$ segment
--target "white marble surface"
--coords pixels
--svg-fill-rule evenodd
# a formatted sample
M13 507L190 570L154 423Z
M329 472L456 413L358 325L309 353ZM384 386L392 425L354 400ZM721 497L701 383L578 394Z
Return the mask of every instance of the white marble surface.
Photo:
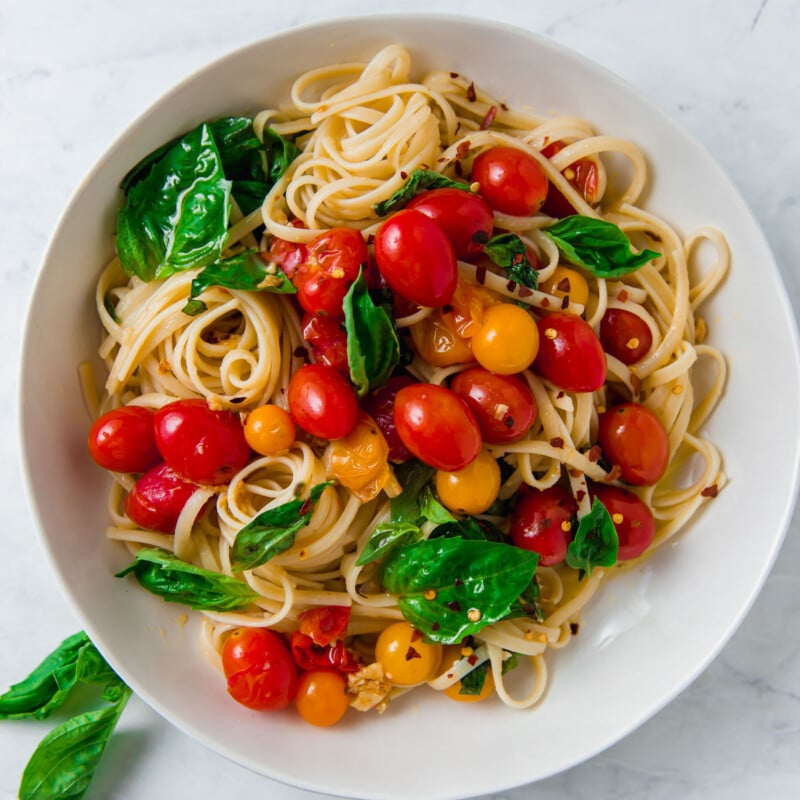
M708 146L743 194L768 236L796 310L800 304L799 190L800 166L800 4L795 0L672 0L668 4L635 0L513 0L407 0L403 4L374 0L320 0L307 6L258 0L232 2L149 0L106 2L99 0L0 0L0 334L6 343L7 379L0 390L0 483L4 487L3 572L0 581L0 688L23 676L52 645L81 626L66 606L37 540L23 491L17 430L19 350L24 310L49 234L73 189L112 139L168 87L211 58L279 29L320 18L385 11L444 11L489 17L529 28L577 50L614 71L665 109ZM569 800L791 798L800 794L800 516L795 514L779 559L750 615L706 672L660 714L606 752L556 777L502 794L510 799ZM181 734L134 697L89 792L89 798L141 799L266 796L280 800L313 800L318 796L273 783L231 763ZM0 798L14 798L23 766L47 726L35 723L0 723ZM758 264L736 265L754 271L756 291Z

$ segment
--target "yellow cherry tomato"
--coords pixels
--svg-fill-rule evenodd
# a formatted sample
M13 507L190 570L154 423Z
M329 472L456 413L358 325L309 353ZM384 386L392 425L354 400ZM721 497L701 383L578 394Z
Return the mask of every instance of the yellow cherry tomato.
M501 479L500 469L494 457L483 449L472 462L462 469L454 472L438 471L435 476L435 487L440 501L453 512L473 515L482 513L490 507L497 497L499 491Z
M543 282L539 288L544 292L560 298L568 295L571 302L586 306L589 295L589 289L587 281L581 273L573 269L562 266L558 266L547 280Z
M469 339L464 338L449 325L440 310L436 310L427 317L409 328L415 349L426 362L438 367L442 367L471 362L473 358Z
M486 309L483 323L472 338L472 351L477 361L489 371L506 375L520 372L529 367L536 357L539 347L539 336L536 321L528 311L512 303L498 303Z
M334 724L342 718L348 709L350 700L347 690L346 680L341 674L328 670L317 670L304 673L299 679L295 701L296 708L303 719L312 724L319 727L326 727Z
M272 404L268 404L256 408L247 415L244 428L245 438L251 449L262 455L274 455L289 448L294 443L296 436L296 431L294 423L290 416L284 409Z
M398 686L411 686L427 681L437 673L442 655L442 646L438 644L428 644L423 641L421 632L405 621L391 624L381 632L376 643L375 660L382 664L387 680Z

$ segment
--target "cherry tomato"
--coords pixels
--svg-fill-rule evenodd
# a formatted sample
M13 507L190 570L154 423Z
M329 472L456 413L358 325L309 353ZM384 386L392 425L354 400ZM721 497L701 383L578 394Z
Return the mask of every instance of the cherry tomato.
M138 473L144 472L159 463L162 459L155 442L153 419L155 414L151 409L137 406L123 406L105 413L92 424L88 436L88 445L91 456L97 464L106 469L119 472Z
M316 314L304 313L301 325L301 332L304 339L310 346L312 354L316 363L330 366L347 376L349 375L349 364L347 354L347 336L341 317L325 316Z
M396 428L394 418L394 406L397 392L403 387L412 385L415 381L408 376L398 375L390 378L384 386L368 394L361 399L361 406L375 421L379 427L389 447L389 460L398 463L408 460L414 456L401 441Z
M478 254L491 236L494 226L493 211L480 196L470 192L454 188L442 188L420 193L405 208L417 210L429 217L443 230L449 239L458 258L465 259Z
M318 727L327 727L336 723L343 717L349 706L350 700L347 690L347 680L339 674L328 670L318 670L304 673L299 679L295 703L297 709L301 717L306 721Z
M188 480L200 483L216 485L228 482L234 475L248 463L251 453L238 415L230 411L212 410L204 399L188 399L175 401L164 406L155 414L154 423L156 444L164 459L177 473Z
M420 383L402 388L397 392L394 409L395 425L401 441L420 460L436 469L451 471L463 469L477 456L481 448L480 430L472 413L464 400L445 387L424 383Z
M302 670L331 669L344 673L355 672L361 668L356 657L345 645L342 639L328 645L316 645L311 637L295 630L291 635L290 640L292 655L296 664Z
M290 280L293 278L298 268L306 261L308 252L305 244L293 242L276 237L273 238L268 251L268 259L277 264ZM298 220L293 223L293 227L304 227Z
M543 317L538 323L540 338L539 350L534 365L536 371L557 386L568 391L581 392L595 391L603 385L606 375L606 361L603 349L591 326L582 318L560 312L556 312Z
M597 164L590 158L581 158L574 162L561 172L591 206L599 200L599 181ZM543 213L556 217L563 217L575 214L575 210L566 198L555 186L551 185L546 200L542 209ZM564 148L566 144L560 141L556 141L543 148L542 153L545 157L550 158Z
M360 267L368 263L369 255L363 236L358 230L347 228L333 228L317 236L308 244L306 258L299 266L291 279L297 290L297 301L306 312L338 317L342 315L342 302L351 284L357 277Z
M449 302L455 290L457 279L456 257L447 235L431 218L419 211L411 209L403 209L392 216L378 228L374 245L377 264L390 288L413 302L423 306L438 307Z
M525 435L535 420L537 409L533 395L525 382L518 377L511 375L498 375L480 367L471 367L456 374L450 384L450 389L464 399L478 422L483 440L489 443L506 443L514 441Z
M612 486L597 485L590 488L590 494L597 497L608 510L616 529L619 541L618 561L624 561L638 557L651 545L655 535L655 522L652 512L644 502L634 493L624 489Z
M485 512L497 498L501 481L500 469L494 457L483 449L475 459L462 469L457 471L437 471L435 478L435 486L440 501L449 509L457 513L475 515Z
M163 462L144 473L136 482L133 489L125 498L125 511L128 517L141 528L170 534L174 534L178 518L186 503L196 490L197 486L179 476L170 466Z
M345 637L351 614L351 606L321 606L312 608L300 613L298 617L298 632L310 637L316 645L327 646Z
M627 365L635 363L648 353L652 344L652 333L646 322L636 314L624 309L610 308L605 312L600 325L600 340L606 352Z
M342 374L332 367L320 364L302 366L291 378L288 389L288 401L290 413L296 424L308 433L319 438L332 440L347 435L356 425L359 409L355 391L349 382Z
M406 622L402 621L391 624L381 632L377 640L375 650L375 660L382 664L387 679L392 683L399 686L412 686L428 680L435 675L440 665L442 654L442 646L438 644L429 644L424 641L422 633Z
M542 291L560 298L567 296L573 302L585 306L589 296L589 289L587 281L581 273L576 270L562 266L557 266L550 277L539 286Z
M659 418L643 405L631 402L614 406L599 416L598 441L607 460L612 464L620 466L622 479L630 485L651 485L657 482L665 472L669 458L669 444L667 434Z
M552 566L561 563L566 556L568 545L574 535L575 519L577 512L577 505L572 495L565 487L554 486L544 490L531 490L522 495L512 515L510 533L513 543L517 546L538 553L540 557L540 566Z
M513 147L499 146L481 152L474 160L471 175L472 179L480 184L479 192L491 208L504 213L517 216L527 216L535 214L541 209L548 192L548 181L541 166L535 158L522 150Z
M221 656L229 694L238 702L254 710L277 710L287 707L294 698L297 684L296 668L288 648L277 634L264 628L237 628L227 637L223 645Z
M471 344L474 357L485 369L504 375L509 375L523 371L533 363L539 349L539 334L536 321L525 309L511 303L499 303L486 308L483 323L472 336Z
M267 404L256 408L247 415L244 428L245 438L250 448L261 455L274 455L291 447L295 440L296 434L295 426L291 417L285 410L274 404Z
M454 328L452 321L452 313L444 314L440 309L436 309L429 315L409 328L414 348L423 359L430 364L441 367L472 362L473 357L470 339L462 337Z

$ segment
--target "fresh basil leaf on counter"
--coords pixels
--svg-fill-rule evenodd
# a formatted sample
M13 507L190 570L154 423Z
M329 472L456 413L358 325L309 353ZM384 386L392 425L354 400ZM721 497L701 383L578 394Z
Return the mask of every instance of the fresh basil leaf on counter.
M618 536L611 516L600 500L595 497L590 512L580 519L577 531L567 550L566 563L571 567L589 575L595 566L611 567L616 563L619 545Z
M599 278L613 278L628 274L662 254L646 249L638 253L633 252L630 241L623 231L614 223L582 215L572 215L561 219L542 230L556 245L566 260L575 265L584 267Z
M455 188L470 192L469 185L461 181L454 180L440 173L430 170L418 169L413 171L404 185L387 199L374 205L374 209L378 216L382 217L395 212L405 206L418 194L435 188Z
M375 304L370 295L362 270L344 297L343 306L347 336L347 355L351 380L360 398L369 391L385 384L399 362L400 345L392 320L383 307Z
M226 241L230 207L231 182L225 179L220 157L210 127L204 123L181 139L155 162L146 176L129 189L125 207L119 211L116 246L121 265L125 272L146 281L163 278L182 270L204 266L218 260Z
M297 532L309 522L317 503L323 492L333 482L329 481L314 486L311 490L308 498L293 500L262 512L255 517L237 533L231 551L231 567L238 571L254 569L275 556L289 549L294 543Z
M530 262L525 244L517 234L511 233L505 233L492 237L484 246L484 253L497 265L504 269L509 279L531 289L538 289L538 274Z
M199 610L237 611L248 608L258 596L244 581L186 563L173 554L157 548L142 548L136 554L135 561L115 576L121 578L132 572L139 583L150 592L162 597L165 601L180 603Z

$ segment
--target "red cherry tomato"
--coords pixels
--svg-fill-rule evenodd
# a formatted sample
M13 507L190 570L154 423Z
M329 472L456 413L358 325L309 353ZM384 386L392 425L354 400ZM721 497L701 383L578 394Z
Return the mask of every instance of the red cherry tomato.
M291 378L288 389L288 399L289 411L296 424L312 436L330 440L341 438L351 432L355 426L358 418L359 408L355 391L343 374L332 367L322 364L313 364L301 367Z
M221 656L229 694L239 703L254 710L277 710L287 707L294 698L297 684L297 672L289 650L280 637L271 631L263 628L237 628L229 635L223 645Z
M471 367L460 372L451 380L450 389L464 399L476 418L484 441L490 443L505 443L515 441L524 435L535 420L537 409L533 395L524 381L513 375L502 375L493 373L481 367Z
M535 489L525 493L520 499L512 515L510 533L513 542L516 546L538 553L540 557L539 563L543 566L551 566L561 563L566 556L568 546L574 534L577 505L572 495L565 487L554 486L541 491Z
M268 259L277 264L291 281L297 270L307 259L308 252L306 244L293 242L275 237L271 242L268 253ZM293 227L301 228L305 227L298 219L291 223Z
M449 239L458 258L466 259L482 252L484 245L491 236L494 226L493 211L480 196L470 192L454 188L441 188L425 192L415 197L405 208L417 210L429 217L443 230Z
M612 464L620 467L622 480L634 485L651 485L657 482L665 472L669 458L669 445L667 433L659 419L645 406L632 402L614 406L599 416L598 441L607 460Z
M302 320L301 327L302 336L309 345L315 362L333 367L345 375L349 375L349 365L347 355L347 334L343 327L341 318L305 313Z
M624 309L609 308L605 313L600 323L600 339L605 352L616 358L626 365L632 364L640 360L650 350L652 343L652 333L645 321L637 315Z
M352 609L348 606L324 606L320 607L314 607L303 612L298 617L298 632L311 637L315 644L325 646L333 643L345 636Z
M474 160L471 175L472 179L480 184L479 192L491 208L504 213L517 216L527 216L535 214L541 209L548 192L548 181L538 161L527 153L514 147L498 146L481 152Z
M581 158L569 165L561 172L591 206L599 200L599 180L597 164L590 158ZM576 211L566 198L555 186L551 184L544 204L541 210L546 214L556 217L563 217L573 215ZM559 140L551 143L542 150L542 155L550 159L567 145Z
M398 435L394 419L394 406L397 393L401 388L412 385L415 381L410 377L402 375L392 376L385 385L367 395L361 399L361 408L374 419L381 431L389 447L389 460L398 463L410 460L414 456L403 443Z
M538 323L540 337L539 350L534 363L534 369L552 383L568 391L581 392L595 391L603 385L606 375L606 361L603 349L591 326L582 318L560 312L556 312L543 317Z
M291 279L297 290L297 299L304 311L337 317L342 316L342 302L346 293L357 276L360 267L368 263L369 255L363 236L358 230L346 228L334 228L319 235L308 244L306 258L299 266Z
M360 668L359 660L345 645L342 639L328 645L319 645L309 636L294 630L290 639L292 656L299 669L303 670L324 669L332 669L342 673L355 672Z
M635 558L642 554L652 543L655 533L655 523L653 515L648 506L634 493L624 489L612 486L598 485L590 488L590 494L597 497L612 517L619 540L618 560L623 561Z
M197 483L216 485L226 483L248 463L251 454L239 416L233 412L211 410L204 399L188 399L175 401L164 406L156 413L154 421L156 443L165 461L181 476Z
M180 514L186 503L196 490L197 486L179 476L170 466L163 462L146 472L137 480L132 491L125 497L125 511L128 517L141 528L169 534L173 534Z
M451 390L434 384L420 383L399 389L396 396L394 410L395 425L401 441L418 459L437 469L453 472L464 468L476 458L481 448L481 436L479 426L465 401Z
M377 264L389 287L413 302L423 306L438 307L449 302L455 290L457 279L456 257L449 239L442 229L431 219L420 211L409 209L402 209L382 224L377 233L374 246Z
M106 469L119 472L138 473L144 472L160 462L161 458L155 442L153 421L154 413L151 409L137 406L123 406L105 413L94 422L88 434L88 445L91 456L97 464Z

